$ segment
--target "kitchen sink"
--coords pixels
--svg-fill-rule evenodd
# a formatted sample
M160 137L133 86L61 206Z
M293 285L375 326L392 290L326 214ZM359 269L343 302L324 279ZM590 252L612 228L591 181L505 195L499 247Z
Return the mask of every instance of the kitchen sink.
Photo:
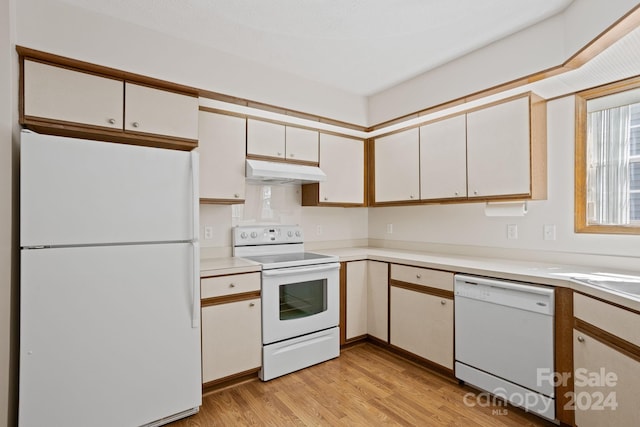
M640 276L605 273L597 273L589 274L577 273L569 274L565 273L561 275L567 276L574 281L592 286L622 293L636 297L640 297Z
M593 286L600 287L628 294L635 296L640 297L640 282L635 282L631 281L627 282L623 281L609 280L573 279L575 280L589 284Z

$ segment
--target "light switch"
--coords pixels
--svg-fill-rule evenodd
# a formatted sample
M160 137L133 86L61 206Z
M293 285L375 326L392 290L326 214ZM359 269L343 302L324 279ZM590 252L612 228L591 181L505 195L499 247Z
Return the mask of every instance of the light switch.
M553 224L545 224L543 227L543 236L544 240L556 240L556 226Z

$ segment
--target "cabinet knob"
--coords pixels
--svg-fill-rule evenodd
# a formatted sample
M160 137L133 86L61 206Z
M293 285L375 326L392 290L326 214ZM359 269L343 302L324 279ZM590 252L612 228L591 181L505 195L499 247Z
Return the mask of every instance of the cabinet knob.
M458 194L460 193L456 191L454 194L456 196L460 195Z
M294 158L292 157L295 157L294 153L292 153L291 152L290 157Z
M229 286L230 288L234 288L235 286L235 284L234 283L230 283Z
M324 197L324 199L323 197L324 201L328 201L328 197Z
M239 198L239 194L237 193L235 193L234 196L234 198Z
M441 300L441 305L446 305L446 300Z
M414 199L414 195L410 195L410 199Z
M577 337L578 342L583 343L585 341L584 337L580 336Z
M277 152L277 156L281 156L283 154L281 152Z
M109 120L108 118L108 123L113 125L114 123L115 125L116 121L114 118L110 118Z
M133 122L132 125L134 128L138 128L139 126L139 122Z
M416 274L416 278L419 279L421 278L421 274Z
M251 302L250 304L249 302L249 307L254 307L255 305L255 303Z
M474 190L473 192L475 196L476 195L478 194L478 190Z

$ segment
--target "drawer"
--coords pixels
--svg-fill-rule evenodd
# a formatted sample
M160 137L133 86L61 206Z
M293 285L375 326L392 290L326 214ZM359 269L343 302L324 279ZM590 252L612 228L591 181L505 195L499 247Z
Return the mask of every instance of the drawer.
M453 273L416 267L393 264L391 264L391 280L395 280L444 290L453 292L454 277Z
M212 277L201 279L201 298L204 299L240 293L258 291L261 289L261 273L260 272L250 273Z
M616 336L634 344L640 347L640 315L598 300L574 292L574 317L582 320Z

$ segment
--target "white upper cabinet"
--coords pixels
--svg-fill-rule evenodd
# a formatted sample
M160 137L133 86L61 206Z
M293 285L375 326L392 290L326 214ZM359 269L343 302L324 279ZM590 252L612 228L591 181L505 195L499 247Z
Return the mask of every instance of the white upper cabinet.
M460 115L425 125L420 128L420 199L428 199L466 198L467 194L466 155L466 124L465 115Z
M319 199L313 202L318 203L364 204L364 141L327 134L320 134L320 167L327 176L327 180L319 184ZM307 190L303 188L303 192Z
M251 155L272 157L285 159L285 126L283 125L251 119L247 119L247 154Z
M199 140L200 166L200 197L202 201L211 203L218 202L243 202L245 197L245 156L246 122L244 118L203 111L199 111Z
M289 160L306 161L316 163L319 161L319 132L317 131L294 127L286 126L285 133L286 146L285 148L286 158Z
M125 130L144 133L198 140L198 98L196 97L126 82L125 87Z
M467 114L467 143L468 193L469 197L486 197L512 195L531 195L530 116L529 97L524 97L471 112Z
M420 198L419 185L419 128L415 128L380 138L375 139L375 202L386 202L416 200Z
M29 117L76 123L119 130L123 129L123 81L45 64L38 61L24 60L24 115Z

